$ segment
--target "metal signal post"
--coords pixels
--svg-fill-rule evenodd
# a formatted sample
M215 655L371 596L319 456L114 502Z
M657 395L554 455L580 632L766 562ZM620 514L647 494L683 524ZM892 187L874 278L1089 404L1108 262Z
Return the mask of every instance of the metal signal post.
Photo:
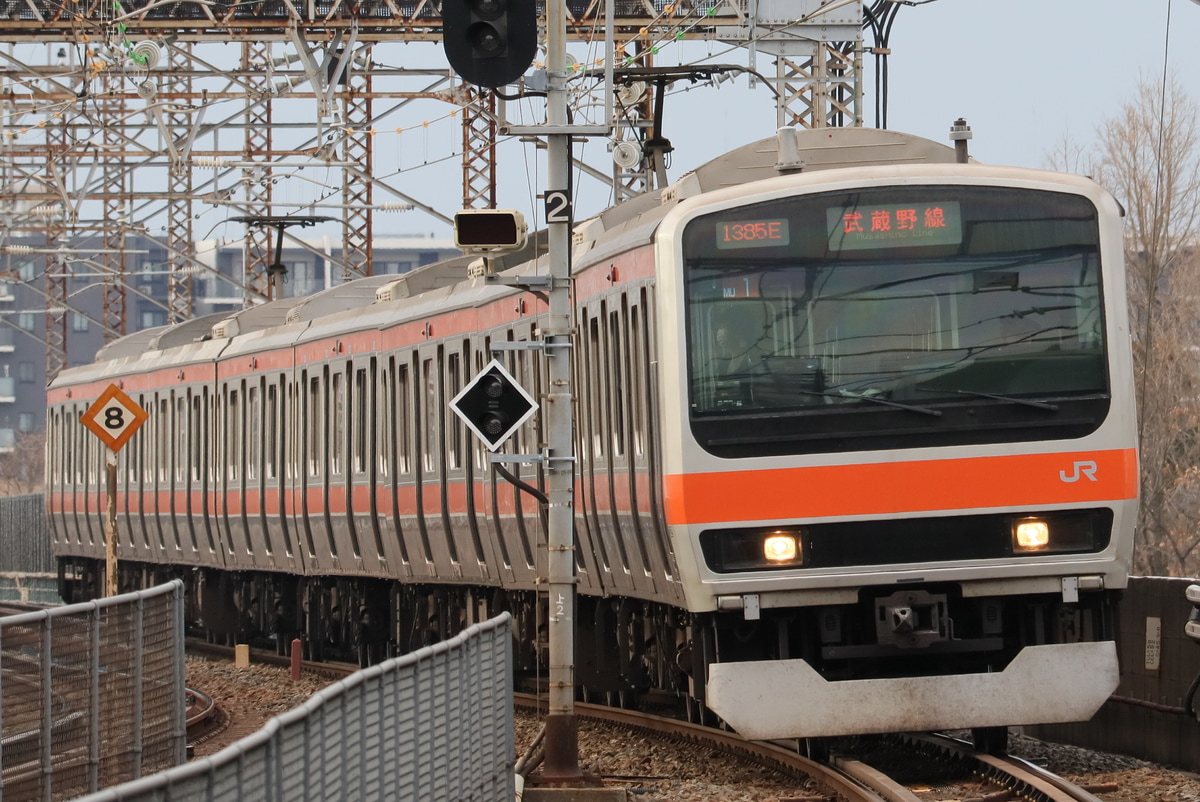
M570 238L569 185L570 160L566 84L566 23L564 2L547 1L547 70L548 76L547 121L550 131L562 130L548 135L548 185L546 196L567 197L567 214L547 215L550 278L549 313L545 328L549 368L549 390L544 418L548 437L548 489L549 705L546 723L545 760L541 773L543 781L568 784L582 781L578 758L578 722L574 712L575 573L573 491L574 487L573 406L571 391L571 331L569 243Z

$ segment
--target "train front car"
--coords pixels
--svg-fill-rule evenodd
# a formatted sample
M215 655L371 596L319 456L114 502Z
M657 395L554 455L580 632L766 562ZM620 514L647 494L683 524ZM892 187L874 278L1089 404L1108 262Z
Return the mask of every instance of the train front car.
M969 728L994 735L1007 726L1088 719L1118 685L1113 606L1126 583L1137 500L1137 461L1119 207L1099 186L1084 178L1022 169L944 164L853 168L780 177L687 199L666 216L657 236L661 342L684 345L661 353L665 506L688 609L701 613L706 704L745 736L756 738L814 737L888 731Z

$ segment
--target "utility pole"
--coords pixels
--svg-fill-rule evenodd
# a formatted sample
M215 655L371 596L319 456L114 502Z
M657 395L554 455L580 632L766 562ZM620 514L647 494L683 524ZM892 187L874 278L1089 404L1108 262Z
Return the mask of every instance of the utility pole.
M582 781L578 758L578 722L574 710L574 681L575 577L573 493L574 479L573 431L571 384L570 246L569 133L554 131L567 125L565 4L562 0L546 2L547 28L547 67L548 179L546 198L550 277L549 312L545 333L549 367L549 392L545 417L548 451L548 482L549 676L549 708L545 726L545 760L542 778L553 783Z

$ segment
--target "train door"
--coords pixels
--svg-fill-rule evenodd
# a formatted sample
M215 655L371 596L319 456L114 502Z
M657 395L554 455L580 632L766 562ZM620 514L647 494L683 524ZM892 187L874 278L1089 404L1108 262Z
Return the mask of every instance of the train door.
M541 522L540 502L495 472L491 487L494 526L505 543L505 551L510 558L516 585L529 587L536 583L539 545L545 542L545 532ZM535 398L540 396L540 381L533 367L532 352L528 350L508 350L501 358L510 374ZM525 425L514 434L508 453L540 453L536 427L541 416L535 416L534 421ZM516 478L535 487L543 487L541 470L520 463L507 463L505 469ZM535 340L532 323L522 320L514 325L509 333L513 341L528 342Z
M247 542L255 565L269 569L276 567L273 540L267 520L266 505L268 501L268 455L272 450L272 445L267 442L270 432L267 413L268 375L259 373L250 375L244 384L245 433L244 442L244 453L245 457L243 482L245 505L243 512Z
M325 517L331 536L331 547L339 559L342 570L362 569L362 554L354 517L350 461L351 431L350 417L353 364L348 361L329 364L328 372L329 391L327 397L326 419L329 439L326 464Z
M419 457L416 475L418 519L423 533L427 557L434 565L436 575L452 576L461 569L459 551L453 535L446 506L446 442L444 413L448 400L446 396L445 349L443 343L427 343L418 348L419 364Z
M302 374L294 369L282 378L281 416L280 429L282 440L280 444L283 462L282 469L281 519L286 527L286 548L290 550L292 561L297 573L305 573L313 551L311 533L300 518L301 500L301 484L304 472L304 462L303 451L306 426L303 416L303 404L304 387Z
M443 463L441 493L442 518L463 576L480 577L487 574L488 559L484 553L473 511L472 490L469 485L473 471L468 455L470 433L460 419L450 411L449 403L466 384L471 352L469 340L447 340L444 347L444 365L438 410L441 417Z
M274 444L271 450L274 454L275 491L273 504L277 512L273 520L268 510L268 524L274 522L279 536L275 562L288 566L297 574L303 573L304 560L294 516L295 502L293 495L295 431L294 371L279 374L275 384L268 384L268 417L275 421L270 426L274 432ZM268 477L268 488L272 486Z
M224 520L226 508L225 499L224 442L226 426L223 421L223 387L217 382L210 393L207 387L204 396L205 425L203 431L205 442L205 459L202 465L204 481L205 516L215 550L219 557L215 560L218 565L234 565L228 539L228 535Z
M641 522L642 536L648 540L651 559L655 566L657 596L682 601L682 590L676 578L676 569L666 530L661 491L662 477L658 415L657 351L655 309L652 287L643 286L640 290L637 303L631 309L631 343L633 387L630 396L635 402L635 468L638 473L638 502L636 506Z
M300 391L304 426L300 470L299 517L305 533L314 573L337 569L338 561L336 543L330 534L327 517L328 512L327 499L328 422L327 418L328 366L314 365L302 372L303 387Z
M229 379L223 385L223 416L221 475L223 484L220 493L224 501L222 521L226 535L227 556L235 566L248 567L253 566L253 556L247 530L246 513L246 384L243 380Z
M395 534L406 574L417 576L430 575L432 558L427 533L421 518L418 473L422 458L420 453L421 409L420 357L415 350L402 350L396 356L395 365L393 418L395 429L395 495L394 502Z
M90 540L98 547L100 556L104 555L106 523L106 497L104 456L100 441L89 432L82 440L82 450L84 455L83 472L85 487L86 510ZM80 409L81 415L87 407ZM81 431L87 431L81 426Z
M152 518L152 544L161 562L174 562L176 549L171 532L171 523L169 517L171 482L172 411L171 392L165 389L157 392L154 400L155 406L150 423L154 424L155 434L151 454L154 483L149 505L142 512Z
M262 397L262 460L261 491L263 497L260 512L265 551L269 554L270 565L276 569L285 568L299 573L302 569L302 564L297 557L291 533L292 529L289 521L287 451L289 440L287 426L286 407L289 382L286 373L264 377L261 384Z
M202 533L205 552L202 561L212 566L223 566L225 561L224 551L219 542L219 534L215 522L216 501L213 491L213 434L214 416L211 411L212 395L207 386L199 385L189 392L190 409L189 416L190 429L189 434L189 490L188 495L189 517L198 533Z
M489 460L489 451L478 437L464 433L466 452L464 460L466 470L467 508L472 534L485 556L487 574L506 587L511 587L517 579L519 569L523 567L529 573L520 580L530 582L534 579L520 548L513 554L515 543L510 543L498 521L496 506L497 497L494 479L508 485L493 469ZM491 359L489 337L480 337L472 342L472 348L463 363L469 366L463 378L467 382L484 369ZM455 416L448 420L466 429Z
M178 478L182 455L179 450L179 433L184 420L178 415L179 407L177 391L171 388L160 403L160 410L169 420L162 433L160 473L162 485L158 498L158 516L164 535L168 562L179 562L182 558L183 552L175 506Z
M376 457L381 447L381 431L377 389L380 360L375 353L357 356L353 361L349 387L350 428L349 459L349 474L351 489L352 530L357 535L364 568L371 574L388 576L388 561L382 538L379 510L381 498L377 493L379 462Z
M630 593L633 587L628 555L613 515L613 468L611 455L613 426L610 387L609 350L607 304L601 301L587 306L584 319L585 329L582 336L585 341L586 357L581 360L586 367L585 388L588 406L586 440L588 470L583 477L587 502L593 553L601 578L595 584L604 584L606 592Z
M180 388L171 392L174 409L174 425L172 431L173 444L172 449L172 488L169 513L179 561L194 563L199 555L193 526L189 515L187 493L190 455L188 449L190 427L188 393L185 389Z
M155 395L142 394L133 400L152 417L131 439L119 453L119 460L125 463L118 468L121 501L120 505L124 520L119 525L119 535L124 532L128 537L120 556L147 562L155 561L159 553L156 521L154 521L153 500L156 488L154 470L154 451L157 434L157 421L153 420L157 412ZM107 460L107 448L101 448L102 459Z
M377 439L374 456L373 493L375 518L379 540L377 544L386 563L388 575L394 578L411 574L410 559L402 529L405 525L399 502L399 479L403 465L399 449L400 434L404 424L400 419L408 401L399 394L397 370L407 370L405 366L398 364L398 356L395 352L381 355L376 364L374 401Z
M636 306L631 307L627 292L610 298L607 320L607 338L608 359L604 360L608 372L607 387L611 426L610 501L615 530L622 543L631 582L643 597L655 596L655 575L648 538L643 530L640 512L637 464L639 445L636 435L636 401L633 394L640 388L634 377L636 367L634 317Z

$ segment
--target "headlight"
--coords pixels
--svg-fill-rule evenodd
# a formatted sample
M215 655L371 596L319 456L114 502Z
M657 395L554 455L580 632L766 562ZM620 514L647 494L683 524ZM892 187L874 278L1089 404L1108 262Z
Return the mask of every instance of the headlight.
M803 531L796 529L776 528L762 528L709 530L701 533L700 542L706 563L712 570L721 573L801 567L804 561Z
M1066 513L1058 515L1032 516L1011 519L1012 547L1014 554L1038 554L1094 551L1096 547L1095 526L1092 516Z
M784 533L775 533L767 536L763 542L764 557L770 562L775 563L794 561L798 553L798 544L795 535Z
M1032 551L1045 549L1050 542L1049 527L1045 521L1034 519L1028 519L1015 522L1014 535L1014 547L1020 551Z

